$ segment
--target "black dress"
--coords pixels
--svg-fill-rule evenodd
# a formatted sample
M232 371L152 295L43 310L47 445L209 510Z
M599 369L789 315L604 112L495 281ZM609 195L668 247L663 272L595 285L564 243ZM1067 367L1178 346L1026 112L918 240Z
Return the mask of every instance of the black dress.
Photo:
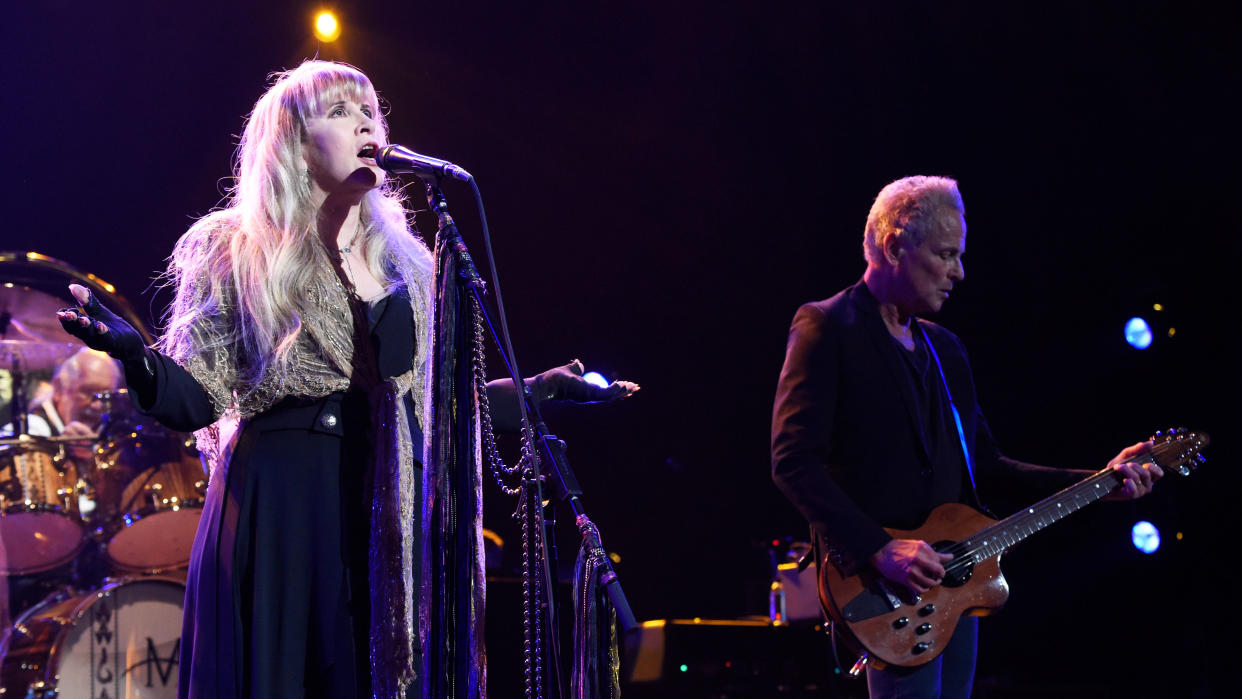
M228 464L212 477L190 561L180 653L180 696L198 698L253 697L371 697L368 651L369 645L368 535L370 524L370 413L367 393L360 387L317 399L287 398L245 423ZM381 377L397 376L412 368L415 325L408 297L402 290L370 305L370 344ZM196 428L211 422L210 403L194 379L166 358L161 358L160 380L151 414L167 423L188 429L187 418L207 416ZM413 445L422 443L412 402L407 403ZM421 483L421 469L416 465L414 483Z

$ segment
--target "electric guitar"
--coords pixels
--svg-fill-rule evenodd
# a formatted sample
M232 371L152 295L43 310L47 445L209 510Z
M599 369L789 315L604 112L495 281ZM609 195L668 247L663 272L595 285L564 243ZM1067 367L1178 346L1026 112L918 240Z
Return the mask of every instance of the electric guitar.
M1122 485L1122 477L1107 468L999 522L964 504L948 503L936 507L921 528L911 531L887 530L895 538L924 540L939 552L955 556L944 564L946 573L942 583L919 596L903 585L886 579L871 566L862 563L854 574L844 574L828 560L820 561L820 600L829 616L864 653L873 666L893 665L911 667L930 662L945 649L961 615L984 616L1001 607L1008 597L1008 586L999 569L1000 555L1030 535L1112 492ZM1210 442L1207 434L1178 429L1152 436L1153 447L1141 462L1158 464L1166 472L1171 470L1185 476L1205 461L1200 452Z

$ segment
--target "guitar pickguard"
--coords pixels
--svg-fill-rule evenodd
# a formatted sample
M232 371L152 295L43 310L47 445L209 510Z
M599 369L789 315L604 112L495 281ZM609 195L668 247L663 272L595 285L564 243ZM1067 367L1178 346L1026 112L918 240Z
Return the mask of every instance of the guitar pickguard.
M854 597L841 607L841 613L844 620L851 622L857 622L882 615L899 608L904 604L913 604L908 600L910 593L905 590L905 598L897 593L896 586L881 578L875 578L868 584Z

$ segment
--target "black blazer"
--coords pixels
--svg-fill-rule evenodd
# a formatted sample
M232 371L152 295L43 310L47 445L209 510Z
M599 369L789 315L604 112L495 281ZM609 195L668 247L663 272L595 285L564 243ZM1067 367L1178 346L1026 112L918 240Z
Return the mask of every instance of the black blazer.
M939 503L931 501L932 457L917 426L918 412L898 348L881 318L876 300L862 281L829 299L802 305L794 316L775 399L771 433L773 481L811 524L823 547L844 556L843 562L864 561L892 539L882 528L916 529ZM974 459L975 482L985 493L999 481L1015 474L1031 488L1049 492L1081 478L1083 473L1026 464L1004 457L997 448L978 403L966 349L954 334L934 323L919 320L941 361L949 389L961 415L965 439ZM977 494L967 484L963 501L981 508Z

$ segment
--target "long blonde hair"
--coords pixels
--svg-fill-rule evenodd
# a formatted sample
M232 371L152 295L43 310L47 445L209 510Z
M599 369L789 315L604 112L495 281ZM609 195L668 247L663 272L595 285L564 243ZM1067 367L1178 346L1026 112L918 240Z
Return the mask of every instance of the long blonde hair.
M291 70L272 74L270 86L249 115L234 158L234 179L223 207L200 218L175 245L165 279L178 290L167 314L165 332L157 347L176 359L222 352L235 360L232 389L244 394L272 378L280 379L291 370L290 355L305 329L305 296L324 269L325 251L316 231L316 214L303 157L307 119L319 113L324 105L343 98L372 106L381 144L387 140L387 125L372 84L362 72L347 64L310 60ZM411 232L400 192L391 180L365 194L361 204L361 244L370 273L388 289L414 279L422 288L409 288L411 296L429 293L434 264L426 245Z

